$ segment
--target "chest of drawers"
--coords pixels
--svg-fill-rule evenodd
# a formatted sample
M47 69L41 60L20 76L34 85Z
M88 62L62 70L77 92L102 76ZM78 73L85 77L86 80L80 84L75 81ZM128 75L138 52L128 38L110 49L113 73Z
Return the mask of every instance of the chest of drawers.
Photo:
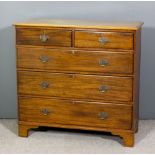
M139 78L140 44L141 22L134 23L117 23L87 22L68 20L37 20L35 21L15 24L16 28L17 71L18 110L19 136L28 137L28 130L32 128L36 128L40 126L44 126L65 128L87 130L110 132L114 135L120 136L123 140L125 146L133 146L134 142L134 134L138 129L138 100Z

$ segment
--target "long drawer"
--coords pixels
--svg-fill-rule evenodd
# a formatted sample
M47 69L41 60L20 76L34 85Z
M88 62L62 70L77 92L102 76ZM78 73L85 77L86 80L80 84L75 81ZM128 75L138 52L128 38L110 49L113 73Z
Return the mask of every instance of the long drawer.
M64 97L75 98L87 99L91 99L107 101L122 101L131 102L132 100L132 78L128 77L103 76L89 75L71 74L57 73L35 72L19 71L18 74L18 90L19 94L36 95Z
M72 34L70 30L56 29L47 30L45 29L40 29L26 28L20 29L20 28L16 30L16 41L17 45L36 45L53 46L61 46L70 47L71 45L72 39L71 41Z
M68 100L54 99L26 97L20 97L19 100L19 120L21 121L36 122L40 122L40 125L44 122L51 124L53 123L64 124L70 124L84 126L102 127L111 128L125 129L129 129L131 128L132 106L128 105L118 105L120 104L115 105L108 103L104 104L104 103L93 102L75 101L73 102Z
M89 51L79 50L63 50L59 49L37 48L24 48L18 47L17 49L18 63L17 63L19 68L39 69L46 70L56 70L60 71L61 70L77 72L76 71L84 72L105 73L116 73L131 74L133 71L133 53L127 52L121 52L93 51L87 50Z
M95 48L112 49L119 49L132 50L134 47L134 39L133 33L121 32L107 32L89 31L75 31L75 47L86 48Z

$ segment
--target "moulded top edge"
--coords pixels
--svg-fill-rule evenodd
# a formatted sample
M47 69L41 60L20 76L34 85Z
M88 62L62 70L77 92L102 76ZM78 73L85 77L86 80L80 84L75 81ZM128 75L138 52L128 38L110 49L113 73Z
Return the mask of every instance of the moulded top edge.
M58 19L60 20L54 19L39 19L28 21L26 22L16 23L13 25L21 27L25 26L36 27L59 27L80 28L85 28L108 29L117 29L132 30L136 30L140 28L145 23L141 22L127 22L109 21L106 22L102 21L96 21L84 20L86 21L80 20L70 20Z

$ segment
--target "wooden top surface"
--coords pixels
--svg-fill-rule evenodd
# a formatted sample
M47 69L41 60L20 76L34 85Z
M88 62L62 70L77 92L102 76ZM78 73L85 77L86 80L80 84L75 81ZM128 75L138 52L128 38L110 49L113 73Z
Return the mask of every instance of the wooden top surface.
M22 26L39 27L62 27L79 28L92 28L109 29L117 29L132 30L136 30L140 28L143 24L143 22L118 22L112 21L108 22L100 21L80 20L67 20L61 19L63 20L51 19L35 19L37 20L26 21L28 22L17 23L13 25L18 26Z

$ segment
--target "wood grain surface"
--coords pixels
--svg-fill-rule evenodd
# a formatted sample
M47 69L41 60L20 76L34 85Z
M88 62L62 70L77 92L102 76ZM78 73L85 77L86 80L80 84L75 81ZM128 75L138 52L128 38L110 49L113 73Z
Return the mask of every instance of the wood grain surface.
M45 70L69 71L75 72L77 71L95 73L106 73L121 74L119 73L128 74L132 74L133 72L133 53L131 52L120 52L100 51L78 50L71 50L55 49L51 49L42 47L38 48L27 48L19 47L17 48L18 64L18 68L40 69ZM103 67L101 63L103 61L108 62ZM45 63L42 59L44 58L48 59Z
M84 48L95 48L112 49L125 49L129 50L133 49L133 34L131 33L113 32L108 32L90 31L75 31L75 47ZM100 40L100 39L104 39L105 41L105 43L101 43Z
M66 100L54 99L30 98L32 97L28 98L20 98L19 107L19 117L20 121L37 122L46 122L50 124L51 123L68 124L74 124L84 126L106 127L114 128L118 129L130 129L131 127L131 120L132 106L126 105L119 105L107 104L95 102L72 101ZM102 112L103 112L107 113L107 117L105 119L101 119L100 115L98 115ZM48 113L49 114L45 115L41 112L46 109Z
M33 72L19 71L18 74L18 86L19 94L35 95L65 97L73 98L88 99L93 99L105 101L121 101L132 102L132 78L128 77L124 77L102 76L89 75L71 74L55 73L37 72ZM102 92L98 89L103 86L104 86L108 89L106 92ZM43 89L40 85L44 82L48 83L48 87Z
M16 29L16 43L20 45L36 45L56 46L63 46L70 47L71 45L71 31L63 30L59 30L53 29L55 30L36 29L22 29L18 28L20 29ZM47 41L46 42L42 42L40 38L41 35L44 35L48 37Z

